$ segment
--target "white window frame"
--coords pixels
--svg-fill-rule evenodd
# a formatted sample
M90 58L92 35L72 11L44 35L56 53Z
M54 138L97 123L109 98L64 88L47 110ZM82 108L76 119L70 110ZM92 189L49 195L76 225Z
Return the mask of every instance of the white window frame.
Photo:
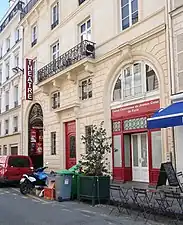
M9 134L9 119L6 119L5 122L5 133L6 135ZM6 131L7 129L7 133Z
M2 71L3 67L1 63L0 68L0 87L2 85L2 81L3 75Z
M79 29L80 41L82 41L86 40L91 41L92 39L92 21L90 16L89 18L88 18L84 21L81 23L80 22ZM85 29L82 33L81 31L81 28L84 24L85 25ZM90 26L88 29L87 24L89 20L90 22ZM86 38L82 40L82 38L85 34Z
M55 60L59 57L60 53L59 55L60 49L59 51L60 45L58 40L57 42L56 42L52 45L51 46L51 60L53 61ZM54 51L54 47L56 47L56 51L54 53L53 49Z
M151 96L152 95L157 94L158 91L159 93L159 80L155 69L150 65L144 61L135 61L133 64L129 64L121 69L121 70L114 83L112 87L111 98L111 102L114 103L120 102L123 101L123 102L127 101L144 96L145 95ZM153 70L154 71L158 81L158 89L153 89L155 90L149 91L147 90L146 79L146 65L150 66ZM142 93L136 94L134 92L135 88L134 83L134 74L133 70L134 68L134 64L137 64L138 63L142 64L141 65L141 75L142 89ZM126 68L127 68L130 67L132 72L132 85L131 87L132 93L130 96L126 97L124 95L125 88L124 83L125 79L124 78L124 72ZM120 76L121 76L121 99L117 100L113 100L114 90L115 86L117 81Z
M6 49L7 51L10 50L10 35L6 40Z
M37 24L35 24L32 26L31 33L31 41L32 43L37 40L37 35L38 29L37 28Z
M17 43L20 39L20 29L18 28L16 28L15 33L15 42Z
M5 107L8 106L9 106L9 90L5 92Z
M19 88L17 84L15 87L14 85L14 101L17 102L18 102L19 92Z
M34 59L33 60L33 80L35 84L37 84L37 80L38 82L37 77L37 58L36 58Z
M0 46L0 58L4 57L3 56L3 46Z
M5 62L7 63L5 64L6 68L6 80L10 78L10 61L9 60Z
M14 132L18 132L18 116L14 116L13 119L13 126Z
M122 6L122 0L120 0L120 23L121 29L122 31L127 29L133 25L132 22L132 9L131 4L133 0L128 0L128 3L126 5ZM129 15L128 13L129 19L129 27L128 27L124 29L123 30L122 21L126 18L128 17L123 18L122 12L122 8L128 4L129 6ZM134 12L138 12L138 21L139 19L139 4L138 6L138 10ZM138 0L137 1L138 3Z
M177 44L178 40L178 36L181 35L183 35L183 33L180 33L180 34L176 36L176 52L177 58L176 62L177 60L176 65L177 68L176 69L177 74L176 79L176 89L175 87L177 93L178 92L182 92L183 91L183 87L181 88L180 89L180 85L179 74L181 74L182 73L183 75L183 70L179 70L179 63L178 56L181 54L183 54L183 49L182 51L178 51L178 42Z
M14 63L15 67L19 67L20 65L20 60L19 53L16 53L14 57Z
M56 2L56 3L52 5L51 10L51 24L55 24L58 20L59 22L59 2ZM56 8L56 18L54 21L54 12L53 14L55 6Z

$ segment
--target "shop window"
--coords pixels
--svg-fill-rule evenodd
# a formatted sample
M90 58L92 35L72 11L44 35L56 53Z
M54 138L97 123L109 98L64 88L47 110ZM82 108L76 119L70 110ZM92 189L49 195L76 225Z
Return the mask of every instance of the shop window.
M162 150L161 135L161 131L153 131L152 133L151 131L151 135L152 149L152 164L153 168L158 168L158 170L162 162Z
M56 92L52 94L52 99L51 97L52 103L52 109L56 109L60 107L60 92Z
M3 148L3 155L7 155L7 145L4 145Z
M116 135L114 136L113 137L113 147L114 151L113 149L114 155L114 167L122 167L122 148L121 143L122 145L121 140L121 135Z
M84 100L92 98L92 79L90 78L82 81L81 82L81 86L80 84L81 92L81 99Z
M120 74L114 86L113 95L113 100L114 102L123 100L127 100L131 98L139 97L143 95L148 92L148 93L159 89L159 86L157 77L155 71L148 65L143 62L138 62L131 65L130 65L121 70Z
M87 126L85 126L85 137L88 137L86 145L86 152L88 152L91 145L92 137L92 132L93 126L91 125Z
M138 118L132 119L124 120L124 130L131 130L142 129L146 129L147 127L147 118L145 117L140 117L142 118Z
M117 132L121 131L121 121L113 121L113 132Z
M1 125L1 121L0 124L0 137L1 135L1 130L2 126Z
M131 159L131 154L130 156L131 152L131 136L129 135L124 135L124 147L125 161L125 167L131 167L131 161L130 163Z
M51 132L51 155L56 155L56 132Z
M138 22L138 0L121 0L121 24L122 30L124 30L129 27Z

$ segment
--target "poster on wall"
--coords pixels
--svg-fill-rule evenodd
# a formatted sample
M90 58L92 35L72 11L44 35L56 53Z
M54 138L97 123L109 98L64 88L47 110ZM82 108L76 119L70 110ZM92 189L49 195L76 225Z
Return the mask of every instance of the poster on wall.
M36 135L37 137L36 129L31 129L31 149L30 150L31 154L35 154L36 150Z
M31 59L26 59L26 66L25 64L26 72L26 100L28 100L32 101L33 99L33 60Z

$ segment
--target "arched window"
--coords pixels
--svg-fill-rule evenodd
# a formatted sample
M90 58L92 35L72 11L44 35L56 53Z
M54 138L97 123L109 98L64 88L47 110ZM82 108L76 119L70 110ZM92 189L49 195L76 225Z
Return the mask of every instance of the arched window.
M113 92L113 101L118 101L140 96L147 92L151 92L157 90L158 90L159 86L157 77L155 72L150 66L143 62L136 62L135 64L129 65L123 69L122 69L120 74L115 84Z

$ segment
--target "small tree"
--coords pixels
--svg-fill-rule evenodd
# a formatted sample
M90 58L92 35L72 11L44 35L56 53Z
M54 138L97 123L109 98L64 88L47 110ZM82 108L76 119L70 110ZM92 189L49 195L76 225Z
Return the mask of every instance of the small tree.
M107 155L111 152L111 146L112 146L110 137L107 137L106 129L103 128L103 123L102 121L99 127L95 125L92 126L91 135L87 135L86 137L82 135L81 139L84 145L85 143L87 151L86 153L81 155L81 158L80 163L84 173L88 176L101 176L109 174L108 169L108 167L109 163Z

